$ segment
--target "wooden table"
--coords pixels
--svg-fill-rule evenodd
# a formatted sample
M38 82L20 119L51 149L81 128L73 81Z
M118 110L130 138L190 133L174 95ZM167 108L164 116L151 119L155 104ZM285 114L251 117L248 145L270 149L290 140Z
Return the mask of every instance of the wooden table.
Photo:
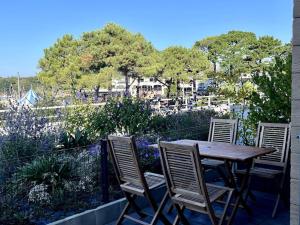
M272 148L263 148L248 146L235 145L226 143L214 142L191 140L184 139L182 140L172 141L172 143L190 145L198 144L199 148L200 156L204 158L216 159L224 161L225 168L229 176L228 181L230 187L234 188L237 196L235 203L234 202L232 213L227 223L231 225L236 214L238 208L241 204L251 215L251 209L247 205L243 197L243 195L247 187L248 179L249 181L250 170L252 166L253 160L258 157L271 153L276 150ZM240 188L236 183L233 173L231 169L231 162L239 162L243 163L246 167L246 172L242 180ZM158 144L155 144L148 146L154 148L158 148Z

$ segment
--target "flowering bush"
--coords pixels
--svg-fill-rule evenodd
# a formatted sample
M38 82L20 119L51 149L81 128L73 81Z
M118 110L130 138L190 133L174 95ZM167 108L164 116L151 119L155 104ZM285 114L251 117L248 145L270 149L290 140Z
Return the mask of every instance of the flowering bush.
M172 140L181 138L206 139L208 130L210 116L218 116L214 111L188 112L166 116L154 115L147 102L125 98L120 101L111 99L104 107L82 106L65 110L64 119L62 123L53 122L41 112L35 111L29 108L12 106L5 116L4 129L0 136L0 223L9 224L40 224L39 220L47 219L47 223L65 216L64 212L75 213L102 204L101 199L102 188L101 183L101 149L98 140L114 133L126 135L135 135L142 170L161 173L159 154L157 149L149 148L149 144L156 143L158 138L162 138L166 140ZM111 164L108 162L108 172L110 200L122 197Z
M136 139L136 144L139 154L139 160L143 170L145 171L156 172L162 173L160 162L158 149L150 148L149 145L154 143L157 141L150 136L144 136Z
M29 192L28 197L29 202L31 202L40 205L49 205L50 203L51 197L49 193L46 191L48 191L48 187L46 185L42 184L39 184L32 187Z
M9 110L4 115L4 119L0 131L0 176L8 177L15 171L17 167L33 159L39 154L43 154L52 150L56 145L61 128L59 124L53 125L49 119L45 117L39 112L31 109L25 106L19 106L11 104Z

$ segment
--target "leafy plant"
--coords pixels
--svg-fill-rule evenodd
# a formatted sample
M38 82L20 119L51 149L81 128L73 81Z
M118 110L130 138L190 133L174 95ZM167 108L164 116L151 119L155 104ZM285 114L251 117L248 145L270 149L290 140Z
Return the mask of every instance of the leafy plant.
M104 106L97 111L93 124L95 131L100 137L105 138L108 134L115 133L115 132L127 135L134 135L142 133L148 130L151 119L152 112L149 105L145 102L140 100L134 100L130 98L125 98L120 101L112 99Z
M153 132L160 137L165 138L170 140L187 138L192 139L207 140L210 118L213 117L228 117L228 115L219 114L212 110L203 110L199 111L194 111L168 115L164 117L158 116L153 117L153 120L151 121L152 131Z
M282 55L275 57L275 63L261 74L254 76L253 81L256 86L256 89L249 98L249 112L247 118L243 116L244 112L243 111L239 113L240 121L242 124L239 134L242 140L245 145L253 145L257 126L259 121L276 123L277 122L286 123L290 122L291 114L291 61L292 59L289 51Z
M19 183L27 184L28 185L33 184L37 185L40 184L44 184L50 188L51 193L54 193L58 189L63 188L64 181L70 179L74 176L73 172L76 167L75 163L69 159L65 157L55 156L57 155L52 155L48 157L44 156L40 157L27 164L20 168L16 175L18 177Z
M60 140L64 147L69 148L74 147L85 146L95 141L96 137L97 136L93 127L93 121L95 114L96 110L93 106L87 105L80 105L73 108L67 110L66 113L64 125L64 131L61 136Z
M291 113L291 82L292 58L291 54L288 52L282 55L275 58L275 64L261 74L254 77L254 82L257 86L257 92L254 93L251 98L250 111L249 119L256 124L260 121L269 122L286 122L290 121Z
M25 106L19 106L11 103L9 111L5 112L1 131L0 132L0 174L5 177L10 176L15 171L16 167L21 165L36 157L38 154L42 154L51 150L55 147L57 137L60 132L60 125L52 126L50 119L43 115L43 112L35 111Z

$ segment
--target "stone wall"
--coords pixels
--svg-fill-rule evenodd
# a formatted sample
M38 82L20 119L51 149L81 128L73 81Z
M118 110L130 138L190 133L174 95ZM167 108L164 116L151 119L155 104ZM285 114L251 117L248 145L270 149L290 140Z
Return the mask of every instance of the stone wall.
M291 141L292 145L291 162L291 179L290 218L290 225L300 225L300 162L300 101L300 0L294 0L294 9L293 32L293 64L292 87L292 126Z

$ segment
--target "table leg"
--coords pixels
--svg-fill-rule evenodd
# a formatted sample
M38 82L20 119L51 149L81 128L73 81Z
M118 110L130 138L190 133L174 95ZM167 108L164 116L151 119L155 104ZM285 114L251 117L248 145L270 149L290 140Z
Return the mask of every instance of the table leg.
M229 180L230 187L235 189L236 196L243 195L244 192L247 185L248 179L246 180L246 184L241 186L246 186L245 187L241 187L241 189L240 191L236 182L236 180L233 174L231 164L227 161L225 161L225 168L229 176L228 182ZM240 204L245 208L247 212L251 215L252 213L251 209L247 206L246 202L243 197L240 200ZM250 169L252 164L250 162L249 166L250 164L249 171Z
M236 214L239 206L240 204L243 205L249 214L252 214L252 212L250 208L246 205L246 203L243 198L243 194L247 187L248 180L250 176L250 171L252 164L252 160L251 160L247 162L246 163L246 173L244 177L243 175L240 191L237 187L236 183L235 181L234 184L236 187L237 198L234 204L234 206L230 217L227 224L230 225L231 225ZM233 178L233 174L231 172L231 174ZM234 181L234 179L232 180Z

